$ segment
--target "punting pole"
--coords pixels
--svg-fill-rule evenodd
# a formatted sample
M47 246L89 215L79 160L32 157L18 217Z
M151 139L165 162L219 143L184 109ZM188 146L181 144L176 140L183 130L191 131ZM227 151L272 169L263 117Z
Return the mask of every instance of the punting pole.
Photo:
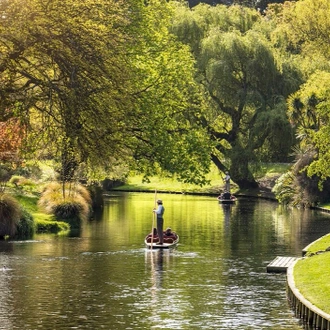
M153 210L153 218L152 225L152 229L151 233L152 231L151 244L151 250L153 247L154 232L155 220L156 213ZM155 190L154 203L154 208L156 208L157 194L157 190Z

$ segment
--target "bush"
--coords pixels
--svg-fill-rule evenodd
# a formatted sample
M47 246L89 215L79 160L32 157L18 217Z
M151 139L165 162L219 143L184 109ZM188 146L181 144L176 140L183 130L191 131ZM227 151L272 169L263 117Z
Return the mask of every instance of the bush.
M22 211L20 205L16 199L11 196L7 194L2 193L0 196L0 237L8 236L13 237L17 232L17 227L19 222L21 218Z
M89 218L91 211L91 198L87 189L83 186L79 184L67 184L63 187L60 183L54 182L44 188L38 203L38 205L44 209L46 213L55 215L56 219L63 220L75 225L79 225L81 221L83 221Z
M72 218L81 213L81 206L79 203L75 202L63 202L63 203L56 205L54 209L54 214L56 218L68 219Z
M294 176L291 171L288 172L280 176L276 181L276 183L272 190L274 193L276 197L279 202L284 204L288 204L293 201L294 197L297 193L296 188L294 184L295 180Z
M35 231L35 225L34 220L32 216L29 212L24 209L22 209L22 214L19 222L17 226L17 232L16 236L20 238L32 238Z

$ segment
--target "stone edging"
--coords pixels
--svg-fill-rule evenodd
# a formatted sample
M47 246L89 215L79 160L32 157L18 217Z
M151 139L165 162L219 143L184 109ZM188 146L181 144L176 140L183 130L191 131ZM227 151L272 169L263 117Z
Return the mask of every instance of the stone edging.
M287 293L288 299L295 314L295 316L303 320L304 323L309 325L316 329L325 330L330 330L330 315L326 313L308 301L300 292L296 287L293 274L293 270L296 263L299 259L287 268Z

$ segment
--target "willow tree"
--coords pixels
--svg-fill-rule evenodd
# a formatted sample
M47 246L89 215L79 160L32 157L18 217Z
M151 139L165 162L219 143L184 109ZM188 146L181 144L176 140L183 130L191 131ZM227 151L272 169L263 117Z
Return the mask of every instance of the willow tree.
M24 148L33 156L56 158L61 164L62 180L71 180L79 164L85 164L90 170L100 168L110 170L112 165L119 163L132 164L147 173L160 168L171 174L178 172L181 180L202 182L209 163L205 136L201 129L192 127L187 119L191 110L190 104L195 91L192 76L192 60L186 48L173 40L166 27L171 13L170 8L165 2L155 0L147 3L139 0L121 1L67 1L15 0L1 3L2 21L0 27L0 44L3 55L0 64L0 79L5 82L0 89L1 100L11 112L12 116L20 118L28 133Z
M206 128L211 139L216 144L211 155L213 161L221 172L229 169L233 180L242 188L258 187L251 172L249 164L257 161L260 155L274 152L280 152L282 157L288 153L293 140L293 135L286 113L286 97L297 88L299 82L295 78L299 76L293 74L295 70L281 61L267 36L260 32L263 19L257 11L237 6L226 7L222 6L211 7L204 5L200 5L191 10L182 6L178 9L176 18L173 23L173 29L181 41L190 45L192 53L195 57L198 73L196 77L207 98L207 111L198 118L202 126Z

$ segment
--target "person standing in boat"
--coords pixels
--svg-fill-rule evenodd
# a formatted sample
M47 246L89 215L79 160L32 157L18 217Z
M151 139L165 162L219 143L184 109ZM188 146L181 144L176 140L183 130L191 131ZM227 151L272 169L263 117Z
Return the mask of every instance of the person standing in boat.
M158 207L153 210L157 216L157 230L159 239L159 243L156 244L163 245L163 228L164 222L163 215L165 211L162 200L157 200L157 203Z
M225 186L225 191L230 192L230 176L228 171L226 171L225 174L226 174L224 178Z

